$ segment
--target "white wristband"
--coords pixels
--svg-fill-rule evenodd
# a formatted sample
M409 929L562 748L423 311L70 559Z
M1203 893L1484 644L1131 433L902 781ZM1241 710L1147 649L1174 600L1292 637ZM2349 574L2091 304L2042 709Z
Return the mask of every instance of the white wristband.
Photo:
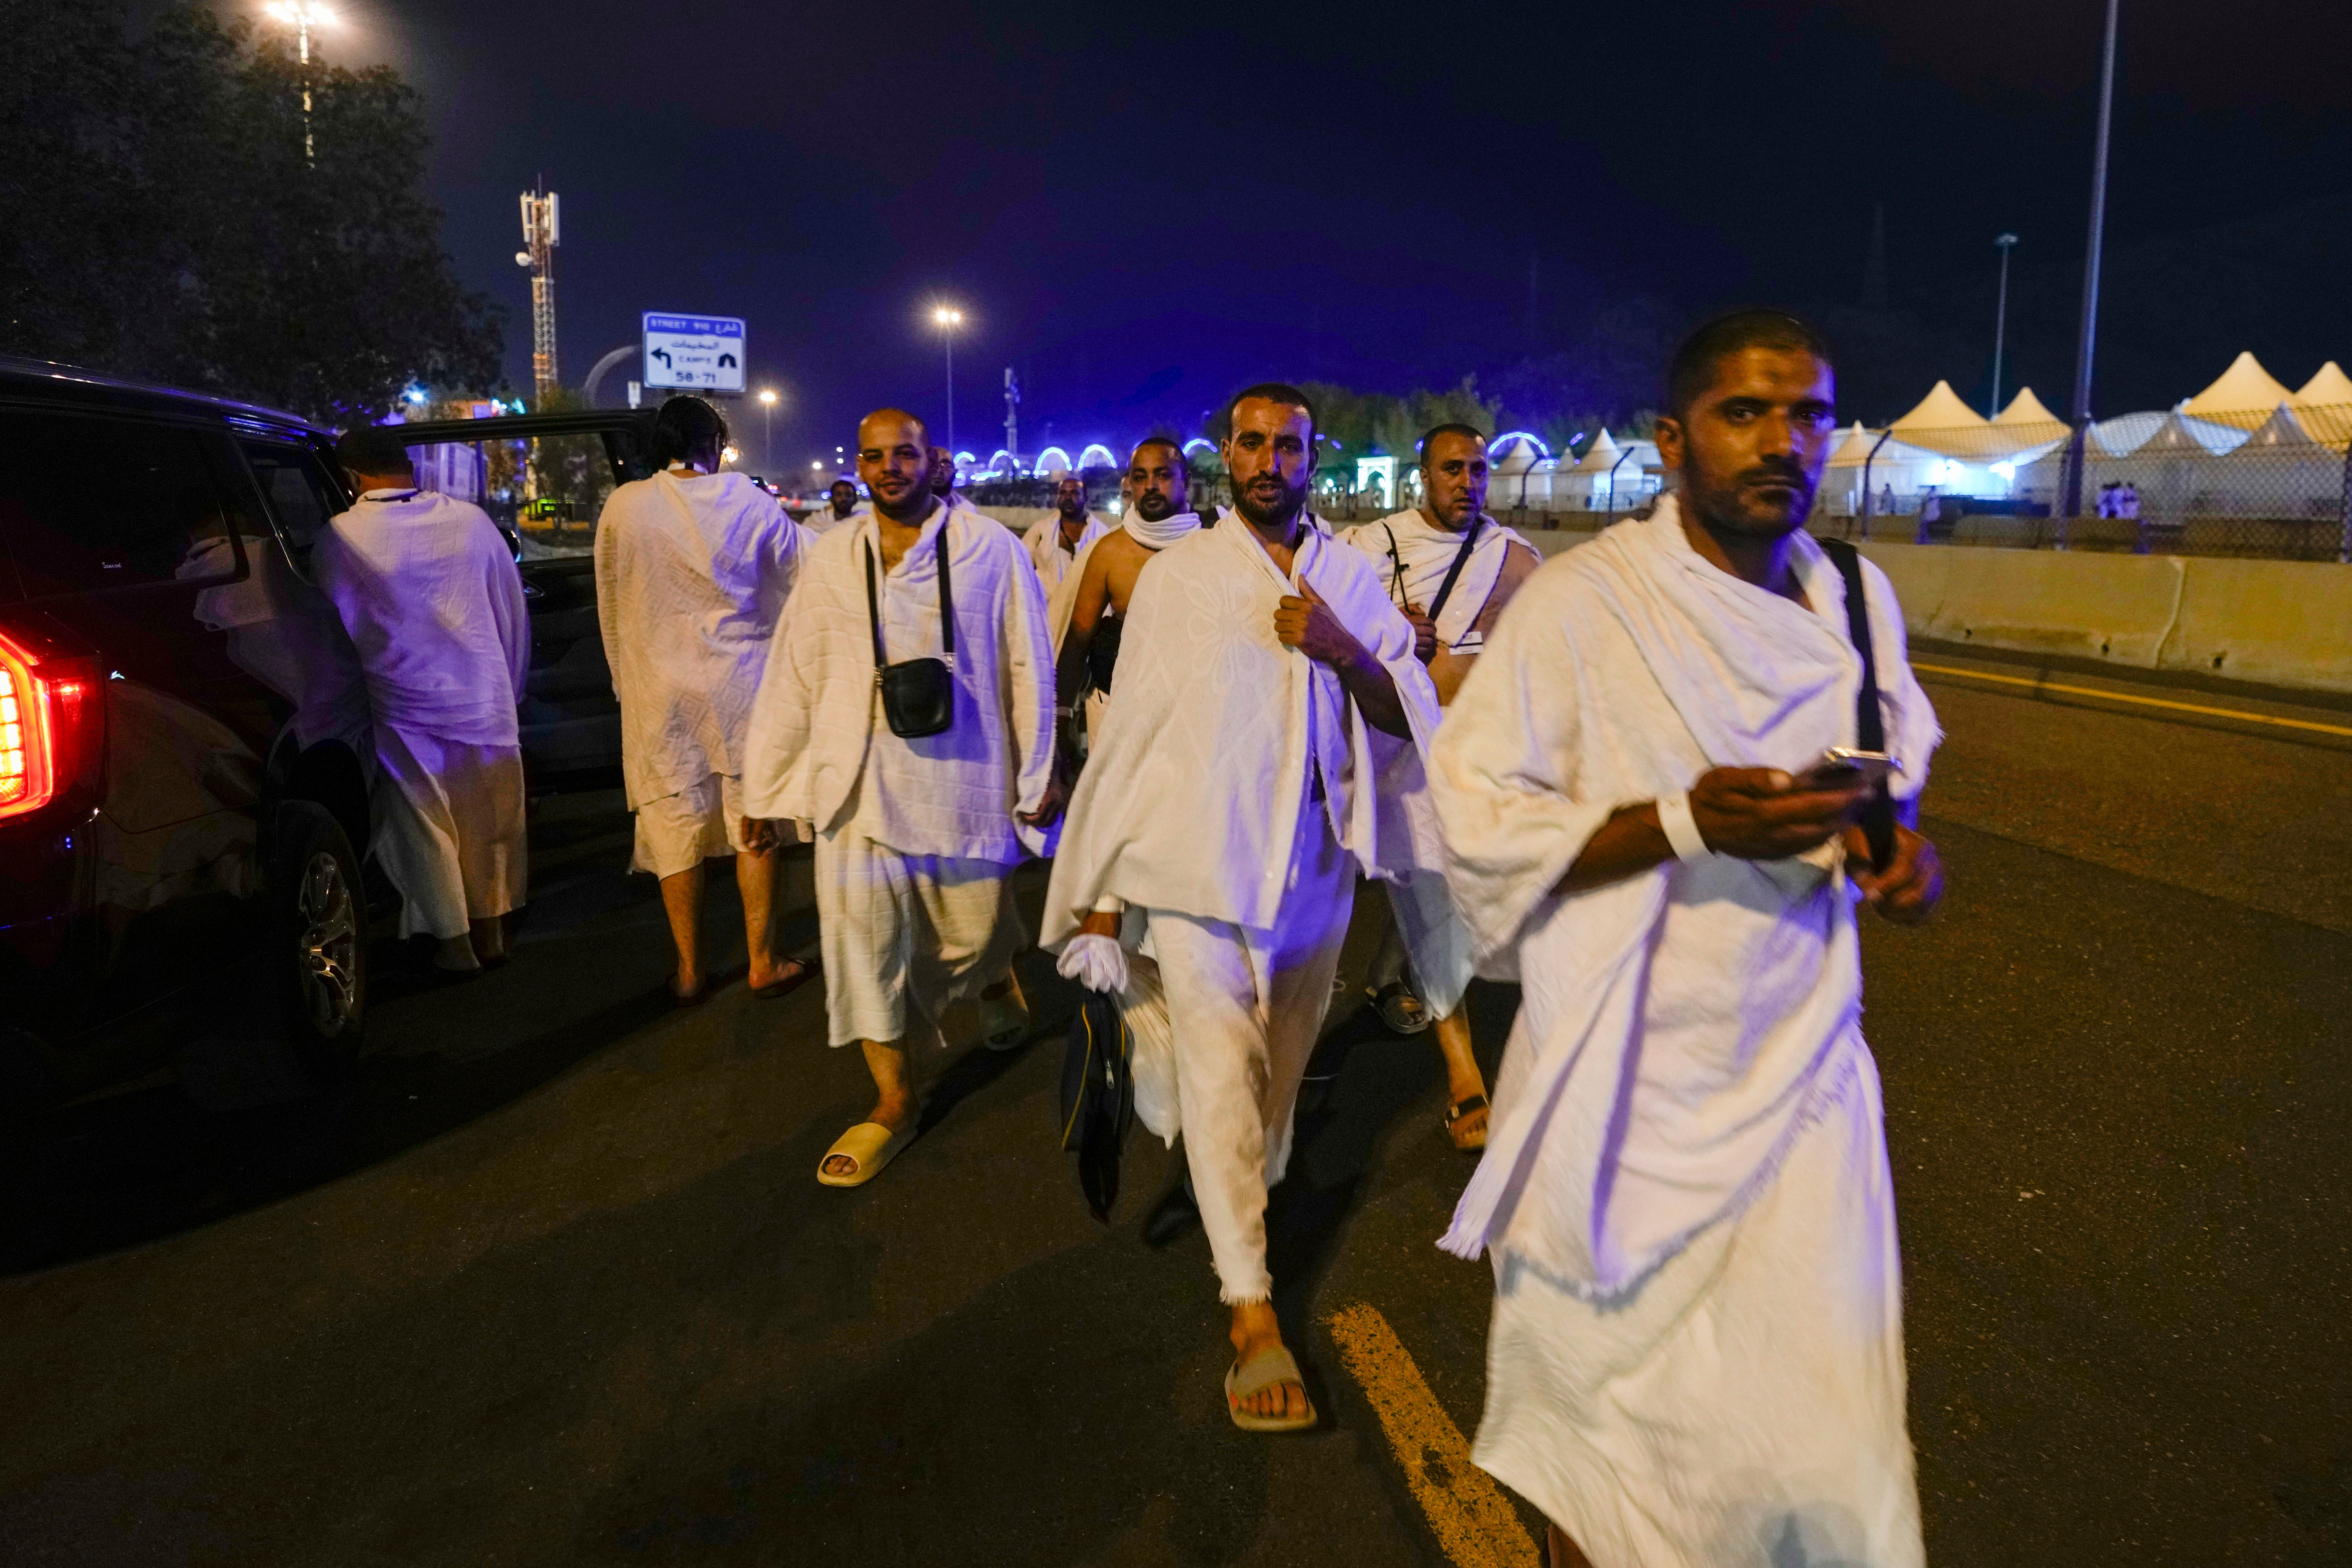
M1686 791L1658 798L1654 804L1661 826L1678 859L1687 862L1704 859L1712 854L1697 827Z

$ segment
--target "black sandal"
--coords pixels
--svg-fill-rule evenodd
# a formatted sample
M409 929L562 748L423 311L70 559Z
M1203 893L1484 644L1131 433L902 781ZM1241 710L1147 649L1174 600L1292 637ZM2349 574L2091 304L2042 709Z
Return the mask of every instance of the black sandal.
M1433 1022L1426 1003L1403 981L1395 981L1376 990L1367 989L1376 1011L1391 1032L1405 1037L1426 1032Z

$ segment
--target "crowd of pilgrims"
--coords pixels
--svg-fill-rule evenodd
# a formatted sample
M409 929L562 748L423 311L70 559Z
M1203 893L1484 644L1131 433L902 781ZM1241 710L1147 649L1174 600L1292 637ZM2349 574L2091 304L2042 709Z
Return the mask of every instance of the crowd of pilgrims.
M734 859L756 994L823 982L829 1044L862 1051L877 1099L814 1173L832 1188L873 1181L913 1137L950 1004L972 1002L983 1048L1013 1048L1031 1032L1013 959L1034 945L1131 1030L1134 1115L1175 1147L1232 1321L1226 1414L1247 1432L1298 1431L1318 1420L1271 1303L1264 1219L1363 878L1382 889L1388 919L1366 990L1391 1028L1432 1035L1444 1061L1451 1142L1481 1155L1442 1247L1496 1269L1487 1398L1475 1458L1547 1513L1556 1563L1919 1563L1922 1550L1904 1401L1899 1268L1875 1066L1861 1034L1856 906L1921 920L1941 891L1935 849L1914 830L1937 721L1906 661L1900 605L1876 567L1802 531L1835 425L1832 351L1811 327L1779 311L1747 311L1702 325L1669 365L1657 445L1675 482L1655 505L1551 562L1486 512L1486 439L1468 425L1441 425L1419 443L1420 505L1339 532L1310 510L1315 412L1296 387L1265 383L1231 399L1223 449L1234 505L1196 509L1181 446L1157 437L1133 449L1116 523L1091 514L1075 478L1024 535L972 508L919 416L882 408L857 427L856 472L803 521L722 459L729 428L710 404L678 395L655 415L655 473L613 492L593 536L598 615L621 711L634 869L656 877L677 952L669 991L682 1007L709 994L698 926L707 860ZM515 563L484 513L418 487L396 427L362 427L338 444L360 500L334 521L318 566L360 653L375 716L377 854L402 894L401 934L428 933L446 970L494 964L525 892L524 789L516 724L530 637ZM1475 1055L1464 992L1481 974L1522 987L1491 1107ZM818 951L792 957L773 940L780 858L804 844L813 857ZM1011 874L1031 858L1051 861L1039 930L1015 909ZM1895 759L1865 770L1832 747Z

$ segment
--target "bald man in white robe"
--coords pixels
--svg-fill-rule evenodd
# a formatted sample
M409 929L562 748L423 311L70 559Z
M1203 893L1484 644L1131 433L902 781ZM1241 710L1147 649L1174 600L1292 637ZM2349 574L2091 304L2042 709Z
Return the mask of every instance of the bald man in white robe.
M916 1134L919 1112L914 1047L944 1046L939 1017L946 1004L978 993L989 1045L1018 1045L1026 1013L1009 965L1025 941L1007 880L1061 814L1061 790L1054 773L1052 665L1042 593L1015 538L997 522L934 496L925 426L902 409L870 414L858 429L858 468L875 508L820 539L803 565L754 704L746 760L746 808L758 818L809 820L815 830L815 878L831 1044L860 1046L877 1089L873 1112L845 1132L819 1164L821 1184L849 1187L869 1182ZM946 730L910 737L891 729L877 666L904 667L939 660L922 679L944 679L950 695Z
M365 675L379 778L373 795L374 855L403 896L400 935L427 932L436 939L436 967L453 973L473 973L508 954L503 920L527 899L526 799L517 713L529 669L530 634L520 577L504 536L478 507L415 487L414 468L394 427L363 426L344 435L337 450L362 500L332 521L313 551L312 571L344 624Z

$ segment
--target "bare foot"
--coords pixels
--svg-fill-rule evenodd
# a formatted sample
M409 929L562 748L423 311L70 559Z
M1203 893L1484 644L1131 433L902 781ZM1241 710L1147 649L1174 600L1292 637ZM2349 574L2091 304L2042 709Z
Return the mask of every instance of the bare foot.
M807 961L797 959L780 959L768 955L755 955L751 961L747 978L750 988L756 992L775 984L793 980L809 972L811 965Z
M881 1125L896 1133L916 1116L918 1108L911 1096L901 1096L878 1100L875 1108L865 1120ZM856 1162L844 1155L834 1155L825 1160L821 1167L824 1173L836 1176L850 1176L857 1170Z
M1268 1301L1235 1304L1230 1338L1234 1348L1236 1363L1244 1363L1262 1349L1281 1346L1283 1342L1276 1316ZM1245 1414L1266 1418L1304 1416L1311 1407L1302 1384L1293 1380L1272 1384L1244 1399L1234 1402L1235 1408Z

